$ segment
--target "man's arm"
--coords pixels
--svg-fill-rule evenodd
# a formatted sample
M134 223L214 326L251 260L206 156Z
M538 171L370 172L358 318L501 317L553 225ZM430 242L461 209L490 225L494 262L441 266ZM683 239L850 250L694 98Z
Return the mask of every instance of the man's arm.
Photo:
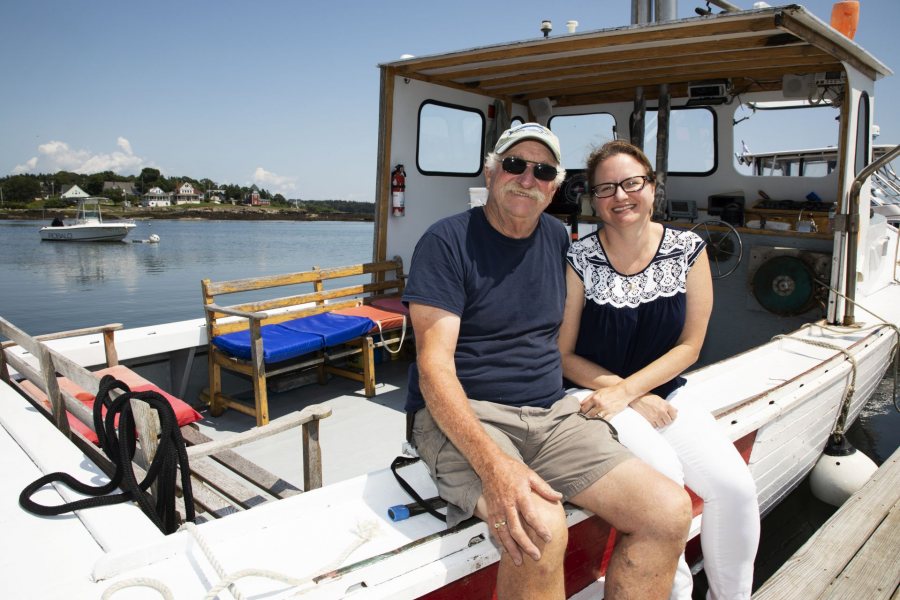
M488 435L472 410L455 370L454 354L459 333L460 319L457 315L441 309L411 302L410 310L416 341L420 388L433 418L450 441L462 452L482 481L483 493L483 509L478 510L478 516L486 521L516 564L522 564L522 550L536 560L540 559L540 553L523 528L523 522L531 527L545 542L550 540L549 530L537 516L532 505L531 493L537 493L552 502L561 501L561 496L528 467L505 454ZM493 527L497 522L505 522L507 526Z

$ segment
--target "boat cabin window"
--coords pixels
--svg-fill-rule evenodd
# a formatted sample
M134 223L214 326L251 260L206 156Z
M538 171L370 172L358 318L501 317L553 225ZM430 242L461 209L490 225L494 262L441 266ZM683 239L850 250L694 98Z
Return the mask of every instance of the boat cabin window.
M585 168L588 156L597 147L608 141L615 139L616 123L612 115L605 113L598 114L568 115L557 115L552 117L549 122L550 129L559 137L562 153L562 167L568 170Z
M715 113L707 107L672 107L670 114L669 127L668 175L708 175L715 171L717 154L716 123ZM644 151L652 164L656 164L656 155L658 122L657 109L648 107L646 113L644 144Z
M483 143L485 132L485 119L483 113L475 109L427 100L420 106L418 124L417 157L418 170L426 175L476 176L480 173L484 154Z
M735 167L738 173L755 176L824 177L833 172L836 167L839 126L837 119L840 110L830 104L812 105L805 101L758 103L750 102L742 104L735 109L734 145ZM773 144L773 140L782 140L781 148ZM784 144L784 140L800 140L793 143Z
M869 163L869 142L871 138L869 134L869 98L867 93L863 92L859 101L857 119L856 142L854 173L858 175Z

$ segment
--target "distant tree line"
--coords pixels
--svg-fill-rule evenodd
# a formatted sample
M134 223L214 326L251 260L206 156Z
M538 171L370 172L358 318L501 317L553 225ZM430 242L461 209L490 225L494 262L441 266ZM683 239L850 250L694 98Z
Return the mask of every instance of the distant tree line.
M165 177L157 168L143 168L139 175L119 175L111 171L91 174L80 174L61 170L54 174L20 174L0 178L0 192L5 207L23 207L39 198L45 198L44 206L50 208L64 206L59 197L62 191L75 184L90 196L105 197L116 203L120 203L126 199L121 190L103 190L104 182L130 182L138 194L143 194L156 186L166 192L172 192L181 184L189 181L198 191L222 190L226 200L241 201L249 195L252 188L233 184L219 184L208 178L197 179L187 176ZM290 207L302 212L317 213L371 214L374 210L373 203L338 200L289 200L280 194L273 194L263 188L257 188L261 198L270 200L271 206Z

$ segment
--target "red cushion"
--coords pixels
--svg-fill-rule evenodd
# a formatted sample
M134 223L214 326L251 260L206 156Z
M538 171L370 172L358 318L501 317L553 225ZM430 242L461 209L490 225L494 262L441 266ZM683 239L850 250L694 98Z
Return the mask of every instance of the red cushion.
M99 379L106 374L110 374L127 385L133 391L156 391L168 400L174 411L179 427L184 426L202 419L202 415L183 401L173 396L124 366L119 365L101 370L94 373ZM64 377L57 378L60 389L65 389L83 403L92 412L95 397L78 386L70 380ZM68 412L67 416L71 430L76 430L93 443L97 444L99 440L95 432ZM28 380L19 382L19 386L27 393L50 409L50 404L45 394Z
M407 306L403 304L402 300L399 298L380 298L372 301L371 306L384 310L409 316L409 310Z
M381 326L381 331L386 331L401 328L405 320L405 315L386 310L369 305L336 310L331 312L339 314L370 318L377 325L371 329L369 333L375 333L379 332L378 322Z

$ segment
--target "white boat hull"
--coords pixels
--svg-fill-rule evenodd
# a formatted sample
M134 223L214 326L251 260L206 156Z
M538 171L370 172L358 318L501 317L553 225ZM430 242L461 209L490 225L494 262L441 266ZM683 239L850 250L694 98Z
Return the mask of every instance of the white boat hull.
M122 241L135 226L134 223L123 222L119 223L79 224L53 227L53 226L41 227L40 232L41 239L48 241L78 241L83 242Z

